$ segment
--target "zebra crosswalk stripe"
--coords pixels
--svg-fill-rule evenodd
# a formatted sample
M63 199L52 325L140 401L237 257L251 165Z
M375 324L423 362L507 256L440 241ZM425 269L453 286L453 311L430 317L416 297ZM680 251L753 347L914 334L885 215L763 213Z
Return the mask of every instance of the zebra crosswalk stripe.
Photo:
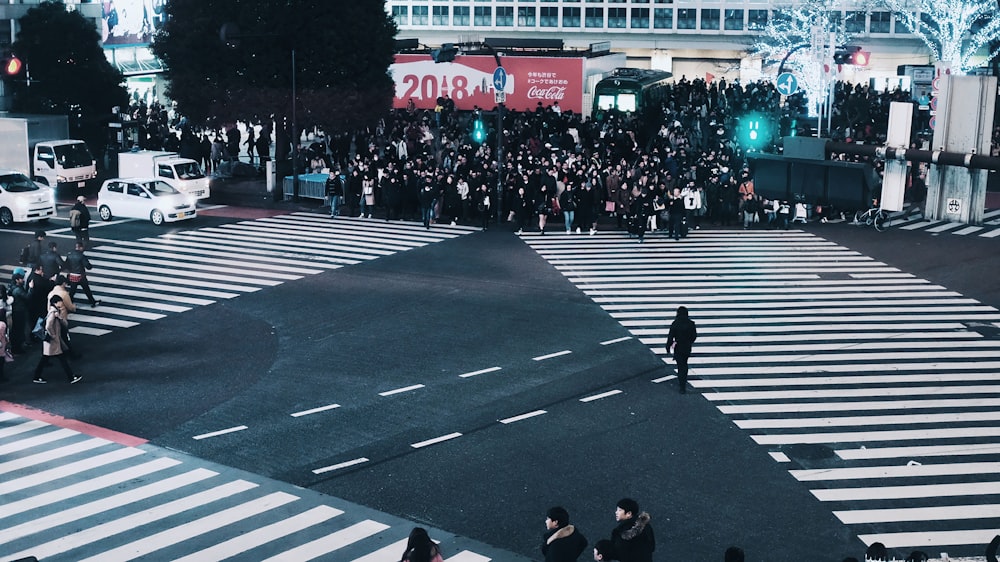
M346 266L358 264L475 232L477 228L457 226L435 226L431 231L416 223L386 223L342 217L336 220L316 213L293 213L284 215L177 232L131 241L116 241L98 246L86 253L95 268L87 274L94 296L102 301L101 307L91 309L77 296L78 310L69 315L71 333L101 336L223 300L231 299ZM14 265L4 265L0 271L13 271Z
M944 547L976 553L993 537L1000 508L988 498L1000 492L1000 463L991 461L1000 451L1000 385L994 383L1000 367L1000 340L975 332L975 326L1000 327L1000 310L803 231L715 231L705 228L678 242L649 234L641 245L615 232L589 236L525 236L521 239L669 365L665 341L676 307L687 305L699 328L689 383L799 480L843 522L856 528L864 542L883 541L888 547ZM970 229L959 223L917 220L894 224L903 229L999 236L1000 228ZM969 501L940 502L949 495L966 497ZM825 449L821 462L806 451Z
M334 560L395 561L402 555L412 523L293 486L176 454L150 445L130 446L0 410L0 472L5 478L0 487L0 560L34 557L51 562L90 562L147 558L190 562L233 558L280 561ZM525 558L431 529L446 552L456 553L446 560L488 562L494 556L504 561L527 562Z

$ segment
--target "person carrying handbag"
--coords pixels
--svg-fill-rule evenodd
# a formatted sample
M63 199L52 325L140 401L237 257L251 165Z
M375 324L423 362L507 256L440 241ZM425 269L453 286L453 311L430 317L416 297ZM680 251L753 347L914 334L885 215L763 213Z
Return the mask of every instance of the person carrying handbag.
M62 317L62 298L58 295L52 295L49 299L49 310L45 319L45 329L46 333L43 343L42 354L34 370L33 383L45 384L49 382L40 375L48 365L52 356L58 359L70 384L82 381L82 376L74 374L65 353L63 332L68 328L68 323Z

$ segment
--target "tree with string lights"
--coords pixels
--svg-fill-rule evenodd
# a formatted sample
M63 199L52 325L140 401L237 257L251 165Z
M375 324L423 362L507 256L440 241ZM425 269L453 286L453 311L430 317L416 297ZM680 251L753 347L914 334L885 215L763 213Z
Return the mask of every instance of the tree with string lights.
M977 67L986 64L1000 53L1000 12L996 0L878 0L888 9L895 13L897 19L929 48L935 60L951 63L953 72L964 74ZM981 53L985 48L985 57L981 58Z
M795 4L776 9L749 49L751 56L762 59L764 66L777 69L781 66L795 74L799 86L809 101L809 114L815 116L826 95L825 90L828 78L826 71L832 63L832 57L824 63L826 54L831 54L835 47L849 43L852 35L847 31L847 19L842 16L841 8L842 2L835 0L804 0ZM853 13L846 18L855 17Z

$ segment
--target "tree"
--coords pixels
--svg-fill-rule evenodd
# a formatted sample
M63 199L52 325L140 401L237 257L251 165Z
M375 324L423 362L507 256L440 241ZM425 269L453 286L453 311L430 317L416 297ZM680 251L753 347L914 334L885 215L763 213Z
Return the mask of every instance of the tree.
M1000 48L991 44L1000 40L1000 16L996 0L880 0L885 7L893 12L912 34L921 40L930 50L935 60L952 63L954 72L963 74L976 67L989 62L1000 53ZM988 50L985 60L972 62L984 47Z
M395 23L385 10L384 0L358 0L350 2L332 2L328 0L218 0L172 0L166 4L167 20L154 39L152 50L166 64L167 96L177 102L178 111L194 123L211 124L235 120L253 121L270 116L287 116L291 114L292 49L296 60L297 120L304 128L314 125L330 130L371 126L390 111L394 83L387 69L393 61ZM239 34L224 43L219 32L225 23L235 24Z
M50 114L62 114L70 116L71 134L79 137L99 152L106 144L107 126L113 106L126 106L128 98L123 76L108 60L100 44L100 36L93 22L76 11L67 11L64 3L46 1L27 11L19 21L19 31L11 50L25 63L23 72L8 83L13 93L12 108L15 112Z
M809 115L817 115L819 106L826 97L825 90L829 76L824 69L833 66L832 54L836 45L846 45L852 38L846 30L846 20L842 17L841 2L834 0L804 0L795 4L776 9L750 49L751 55L761 58L765 66L777 65L783 60L786 68L796 75L799 85L810 102Z

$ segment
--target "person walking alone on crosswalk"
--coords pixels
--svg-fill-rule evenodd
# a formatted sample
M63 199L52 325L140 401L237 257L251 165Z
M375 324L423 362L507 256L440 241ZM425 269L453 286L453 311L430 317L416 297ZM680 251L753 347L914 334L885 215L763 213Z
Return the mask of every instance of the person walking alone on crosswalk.
M429 536L426 530L420 527L415 527L411 532L408 538L406 548L400 562L444 562L439 548Z
M693 344L697 337L696 325L689 317L688 309L684 306L678 306L676 316L670 327L666 347L668 352L672 352L677 365L677 373L680 393L685 394L688 374L688 362L692 349Z

